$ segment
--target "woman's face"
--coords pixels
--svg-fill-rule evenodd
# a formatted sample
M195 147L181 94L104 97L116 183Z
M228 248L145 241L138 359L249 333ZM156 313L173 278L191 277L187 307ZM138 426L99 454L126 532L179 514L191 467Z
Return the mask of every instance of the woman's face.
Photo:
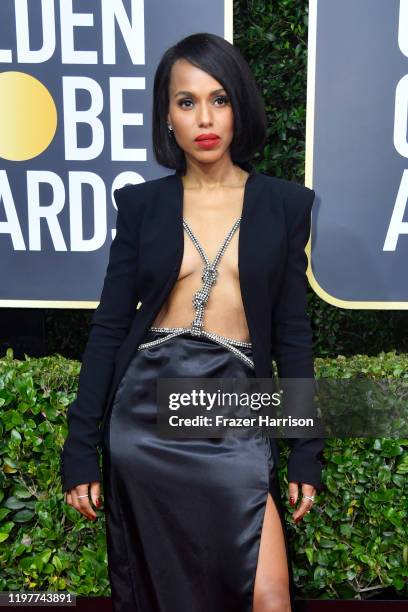
M169 108L167 123L172 126L175 139L185 153L187 160L192 159L201 163L214 163L225 155L229 155L229 149L233 136L233 112L227 93L220 83L204 71L194 66L184 59L179 59L173 65L171 73L169 92ZM197 137L208 134L219 138L208 139L199 141Z

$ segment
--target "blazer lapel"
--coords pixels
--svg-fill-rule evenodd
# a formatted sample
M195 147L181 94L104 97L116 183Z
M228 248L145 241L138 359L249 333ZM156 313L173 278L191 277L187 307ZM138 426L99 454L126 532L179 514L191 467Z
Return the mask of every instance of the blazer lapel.
M159 295L173 280L181 265L183 251L182 202L182 196L179 183L173 174L158 180L158 187L145 211L140 234L140 248L139 253L140 265L138 278L139 284L149 294L139 296L143 304L147 297L150 303L156 303Z
M239 235L238 252L238 261L241 295L252 346L256 377L270 376L263 366L263 357L270 339L269 327L270 320L268 294L268 272L273 261L270 250L272 243L270 209L262 199L262 177L254 170L248 178Z

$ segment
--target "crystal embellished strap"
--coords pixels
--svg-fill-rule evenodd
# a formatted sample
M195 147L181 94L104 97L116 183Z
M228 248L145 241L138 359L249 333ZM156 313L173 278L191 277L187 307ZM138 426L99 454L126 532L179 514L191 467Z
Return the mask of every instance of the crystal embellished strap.
M202 329L200 335L207 337L228 349L238 357L242 361L251 368L255 369L253 360L251 359L235 346L249 347L248 348L252 347L252 343L235 339L231 339L213 332L209 332ZM146 348L155 346L184 333L188 333L192 335L196 335L198 334L193 334L191 328L185 327L159 327L153 326L148 329L151 331L165 333L165 336L143 343L138 346L138 351Z
M223 243L219 249L216 256L211 264L215 267L217 266L219 261L230 241L235 231L239 225L241 220L240 216L234 223L232 227L225 238ZM185 220L183 218L183 225L200 254L204 262L208 267L211 263L207 256L198 239L193 232Z
M203 329L201 334L209 335L217 337L234 345L238 346L251 348L253 343L237 339L231 338L212 332ZM187 327L166 327L150 326L149 331L164 333L180 332L181 333L187 332L191 332L191 328Z
M202 285L200 289L196 291L193 297L193 305L196 311L195 317L191 324L191 333L194 335L200 335L203 325L204 313L204 309L208 301L210 292L213 286L216 282L218 273L217 266L221 257L226 249L241 221L241 216L235 222L221 245L213 262L210 262L201 245L197 238L185 220L183 218L183 225L194 245L199 252L205 264L201 278L202 280Z

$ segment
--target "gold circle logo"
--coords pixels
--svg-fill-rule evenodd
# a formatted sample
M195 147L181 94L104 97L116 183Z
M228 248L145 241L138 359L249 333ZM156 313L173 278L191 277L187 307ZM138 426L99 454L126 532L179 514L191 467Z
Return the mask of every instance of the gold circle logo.
M22 161L34 158L44 152L54 138L57 126L57 110L53 99L47 88L37 78L25 73L16 71L0 72L0 157L12 161Z

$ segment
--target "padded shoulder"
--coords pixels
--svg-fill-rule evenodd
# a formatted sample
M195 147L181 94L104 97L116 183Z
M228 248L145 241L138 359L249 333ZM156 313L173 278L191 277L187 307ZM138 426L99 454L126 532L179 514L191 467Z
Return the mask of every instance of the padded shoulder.
M123 214L127 217L132 217L142 215L146 204L150 201L153 194L167 177L160 177L160 178L142 182L136 184L128 183L121 187L114 190L114 196L119 214Z
M292 219L305 216L310 214L313 204L315 196L315 191L297 182L277 177L265 175L267 182L274 191L282 197L284 203L285 215L287 218L289 225Z

